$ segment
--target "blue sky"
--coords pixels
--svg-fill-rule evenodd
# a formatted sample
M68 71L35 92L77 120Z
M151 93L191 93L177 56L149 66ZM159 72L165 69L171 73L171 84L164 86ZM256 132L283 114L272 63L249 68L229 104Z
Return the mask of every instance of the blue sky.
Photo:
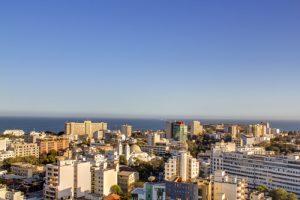
M277 0L225 1L179 1L175 0L149 1L92 1L0 1L0 115L57 116L68 116L157 117L176 116L180 117L223 118L239 118L298 119L300 115L300 81L299 77L300 73L300 0L281 1Z

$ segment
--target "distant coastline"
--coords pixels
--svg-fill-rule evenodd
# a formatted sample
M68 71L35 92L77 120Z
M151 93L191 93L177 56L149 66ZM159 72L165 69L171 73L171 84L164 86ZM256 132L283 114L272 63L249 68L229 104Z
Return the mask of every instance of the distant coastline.
M119 129L121 125L126 123L133 125L134 130L160 130L164 129L166 120L162 119L152 119L148 118L144 119L128 118L84 118L80 117L76 118L68 117L0 117L0 133L7 129L21 129L27 132L34 130L39 131L50 131L59 132L64 130L64 126L65 122L74 121L80 122L84 120L101 121L107 122L110 129L114 130ZM276 128L286 131L300 131L300 121L294 120L267 120L271 125L271 127ZM232 124L255 124L265 120L261 120L231 119L196 119L201 121L204 124L215 124L219 123ZM187 122L191 121L191 119L177 119L180 120L184 120Z

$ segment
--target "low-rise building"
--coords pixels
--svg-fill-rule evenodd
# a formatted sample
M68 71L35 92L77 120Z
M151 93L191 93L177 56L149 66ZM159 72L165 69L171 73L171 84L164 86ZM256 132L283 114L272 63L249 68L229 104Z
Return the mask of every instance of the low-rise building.
M29 178L31 177L35 174L42 173L44 170L44 166L33 165L28 163L13 163L11 166L11 172L16 175Z
M14 156L14 151L0 151L0 161L3 161L4 159L13 158Z
M0 185L0 199L7 200L23 200L24 198L24 194L22 192L13 190L9 190L5 185Z
M10 130L5 130L3 133L3 135L11 135L19 137L24 135L26 133L22 130L12 129Z

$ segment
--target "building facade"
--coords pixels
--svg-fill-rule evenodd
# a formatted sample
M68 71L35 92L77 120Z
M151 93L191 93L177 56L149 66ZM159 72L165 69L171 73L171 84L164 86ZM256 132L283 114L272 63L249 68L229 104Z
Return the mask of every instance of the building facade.
M37 144L35 143L15 143L14 145L13 143L14 155L16 157L22 157L33 156L38 158L39 156L39 148Z
M214 150L212 151L211 160L212 161L211 165L213 171L218 170L225 170L229 174L248 179L248 184L250 188L255 188L258 186L262 185L266 186L270 189L278 188L282 188L288 191L297 194L300 198L300 155L290 155L286 156L280 155L277 156L272 154L272 152L267 152L262 149L259 149L259 147L242 147L235 150L218 151Z
M121 127L121 133L127 138L131 137L132 133L132 126L127 124L123 125Z
M72 160L64 160L59 162L56 164L50 164L46 165L46 174L44 188L44 200L63 199L71 199L83 197L85 194L85 192L91 192L91 177L90 162L84 162Z
M91 138L92 138L94 133L98 131L108 130L107 129L107 123L102 122L96 123L94 123L90 121L84 121L83 123L71 122L66 123L65 126L65 133L68 135L72 135L85 136Z
M124 193L127 193L132 191L134 187L134 183L138 181L139 180L139 176L138 172L126 171L120 171L118 174L118 184L121 188Z
M199 177L199 161L197 161L197 159L192 157L187 151L180 151L179 150L178 155L174 156L168 160L165 164L165 180L169 181L173 181L175 178L180 177L183 182L189 180L191 180Z
M63 151L69 148L69 140L68 138L58 137L50 137L46 138L40 139L38 141L40 155L49 153L51 150L58 151Z

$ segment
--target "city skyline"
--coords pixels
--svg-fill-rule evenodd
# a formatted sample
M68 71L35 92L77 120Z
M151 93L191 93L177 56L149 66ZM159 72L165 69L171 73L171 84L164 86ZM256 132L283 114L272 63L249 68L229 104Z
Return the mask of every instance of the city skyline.
M0 23L1 27L0 38L0 87L1 95L0 116L45 116L100 117L195 118L288 119L299 119L300 113L298 88L300 84L299 78L300 28L298 21L300 14L298 9L300 5L299 1L279 2L256 1L242 2L238 1L216 2L183 1L161 2L134 1L122 2L58 2L60 3L34 1L26 2L18 1L18 5L12 2L0 2Z

